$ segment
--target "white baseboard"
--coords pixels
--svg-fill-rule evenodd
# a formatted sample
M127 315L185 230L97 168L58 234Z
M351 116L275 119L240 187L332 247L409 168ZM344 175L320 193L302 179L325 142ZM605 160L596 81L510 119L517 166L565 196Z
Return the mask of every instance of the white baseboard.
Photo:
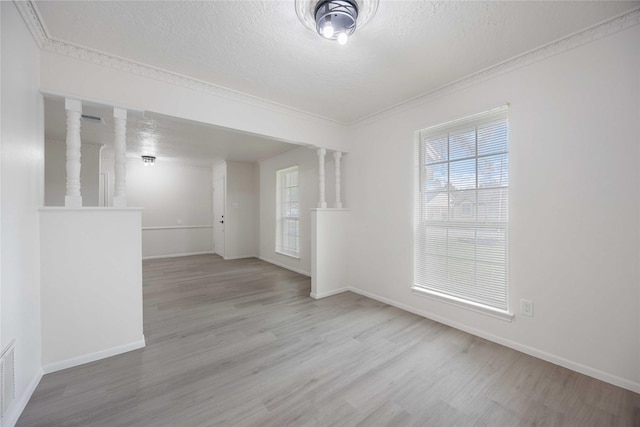
M348 287L347 290L415 314L438 322L513 349L529 355L566 368L640 394L640 383L634 382L617 376L564 358L520 343L491 334L486 332L439 316L427 311L421 310L408 306L378 295L352 287Z
M319 299L345 292L350 290L349 288L343 287L345 288L341 288L326 292L318 293L311 293L310 296L315 299Z
M242 259L253 258L257 258L257 256L255 255L240 255L242 256L224 257L222 258L225 260L233 260Z
M212 251L203 251L201 252L180 253L174 254L160 255L148 256L142 257L143 260L158 259L181 257L197 255L213 254L216 252Z
M141 339L127 344L76 357L53 363L43 366L44 373L47 374L77 366L106 358L145 347L145 339L143 335Z
M289 266L271 259L266 258L261 256L256 257L261 260L275 265L295 272L306 276L311 277L311 276L310 272L309 272Z
M36 389L44 373L42 368L34 377L25 390L20 396L18 396L9 409L3 421L3 425L6 427L14 427Z

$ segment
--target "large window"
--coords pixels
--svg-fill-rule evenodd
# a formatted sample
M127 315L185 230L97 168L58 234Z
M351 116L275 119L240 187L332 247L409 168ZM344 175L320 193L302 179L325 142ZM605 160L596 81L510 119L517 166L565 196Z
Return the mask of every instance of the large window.
M277 220L276 233L276 251L285 255L299 258L299 194L298 167L294 166L286 169L278 170L277 175L276 216Z
M420 131L418 143L418 189L416 197L416 213L414 263L414 289L439 297L489 311L508 313L508 170L507 107L498 109Z

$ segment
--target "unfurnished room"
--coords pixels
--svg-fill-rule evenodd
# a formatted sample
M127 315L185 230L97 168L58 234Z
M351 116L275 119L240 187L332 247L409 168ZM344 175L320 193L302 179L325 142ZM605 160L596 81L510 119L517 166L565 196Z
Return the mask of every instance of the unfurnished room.
M392 0L70 1L0 1L0 427L104 426L640 426L640 1L400 1Z

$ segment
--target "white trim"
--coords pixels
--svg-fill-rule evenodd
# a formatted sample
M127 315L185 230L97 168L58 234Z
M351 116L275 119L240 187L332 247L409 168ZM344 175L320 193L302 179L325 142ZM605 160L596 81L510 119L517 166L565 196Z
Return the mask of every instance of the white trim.
M2 422L5 427L14 427L36 389L44 374L43 370L41 368L33 378L23 393L14 401Z
M332 212L337 211L335 212L344 211L349 211L352 209L342 208L311 208L310 211L325 211Z
M162 226L146 227L142 227L143 232L144 231L161 230L176 229L192 229L209 228L213 228L213 225L178 225L176 226Z
M349 122L345 122L306 111L183 75L68 42L51 37L35 5L31 0L14 2L38 46L42 49L112 68L126 71L149 78L207 93L211 93L234 101L304 118L313 118L322 120L335 127L342 126L362 125L375 120L379 120L381 116L396 113L421 104L437 96L457 90L482 81L487 80L548 58L633 26L640 23L640 8L634 8L589 27L469 75L428 92Z
M54 206L44 206L37 209L41 212L106 212L123 212L142 211L145 209L141 207L113 208L115 207L80 207L72 208L74 207Z
M244 104L257 106L271 111L283 113L303 118L313 118L321 120L334 127L363 125L379 119L384 116L395 114L422 104L437 96L456 91L473 84L493 78L570 50L631 27L640 23L640 7L632 9L587 28L551 42L430 91L350 122L344 122L254 96L190 77L64 41L51 37L48 30L40 16L36 5L31 0L14 2L38 46L42 49L115 69L126 71L148 78L161 81L195 90L220 96Z
M320 293L315 293L311 292L310 297L315 299L319 299L327 297L345 292L349 291L350 289L346 287L345 287L334 290Z
M500 310L487 306L451 296L442 293L419 287L414 285L411 288L414 294L458 307L509 322L511 322L514 316L513 313Z
M272 264L292 271L306 276L311 277L311 273L308 272L276 261L271 259L265 258L267 257L258 256L257 258L261 260Z
M145 340L144 335L139 340L123 345L76 357L53 363L43 366L43 370L45 374L51 373L84 364L103 359L145 347Z
M169 258L173 258L189 256L200 255L211 254L215 254L215 252L213 251L201 251L201 252L179 253L174 254L158 255L148 256L142 257L142 260L161 259Z
M523 67L540 62L554 56L624 30L640 23L640 7L636 7L589 27L523 53L502 62L495 64L437 88L431 91L400 102L376 112L347 123L348 126L359 127L422 105L437 97L452 93L473 85L511 72Z
M321 120L334 128L344 126L343 122L310 112L228 88L212 83L146 64L52 37L46 27L35 4L31 0L27 1L15 1L16 6L36 42L41 49L96 64L142 76L147 78L166 82L175 85L222 97L237 102L300 118Z
M226 261L231 260L244 259L253 258L257 258L256 255L238 255L240 256L226 257L221 257Z
M486 332L448 319L424 310L417 309L378 295L352 287L348 287L348 290L358 294L390 305L406 311L435 321L471 334L505 346L529 355L566 368L574 371L597 379L626 389L636 393L640 393L640 383L632 381L567 359L523 344L491 334Z
M286 256L297 260L300 260L300 256L299 255L295 255L284 252L276 249L275 252L276 253L280 255Z

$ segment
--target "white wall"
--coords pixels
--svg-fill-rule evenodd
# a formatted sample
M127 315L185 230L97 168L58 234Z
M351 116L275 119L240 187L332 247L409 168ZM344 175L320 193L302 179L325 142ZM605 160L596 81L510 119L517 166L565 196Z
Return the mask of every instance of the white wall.
M157 257L198 253L209 253L213 251L212 234L212 171L210 167L158 160L155 165L145 167L140 159L133 158L127 160L127 198L129 206L144 208L142 215L142 249L143 257Z
M260 162L260 248L259 257L264 260L307 275L311 275L311 224L310 209L317 208L318 200L318 157L315 149L304 147L299 147ZM276 239L276 171L296 165L299 166L300 217L300 258L297 259L284 255L275 252ZM335 180L332 154L328 153L325 157L326 167L326 198L329 207L335 207Z
M45 145L45 206L64 206L66 190L66 141L46 140ZM80 175L82 202L84 206L98 206L100 162L101 145L84 143L81 144L81 171Z
M42 208L40 214L40 226L42 290L42 362L45 372L52 372L138 348L144 347L143 324L141 241L140 230L141 214L139 209L89 208L72 209L64 208Z
M350 216L350 211L345 209L311 209L311 270L312 274L311 287L311 298L321 298L346 291L348 286L346 273L349 256L349 245L344 243L344 238L349 234Z
M257 163L236 162L226 162L226 181L225 244L225 259L253 257L258 256L258 247L259 235L258 231L259 201L258 167Z
M0 346L3 350L15 338L16 365L15 370L16 400L3 421L4 425L13 426L41 376L40 270L38 208L43 202L43 170L44 156L43 101L38 91L39 83L39 51L29 32L12 2L1 2L1 114L2 118L1 139L1 235L0 281L1 285Z
M129 72L117 68L123 65L121 60L114 60L89 54L85 56L86 61L44 50L41 55L41 85L43 91L88 100L108 105L120 105L132 110L146 110L177 117L267 136L289 142L302 143L344 150L347 146L345 138L345 126L272 103L267 103L249 96L237 96L228 91L202 87L198 89L188 88L179 84L174 84L144 76L134 65ZM82 56L82 50L68 49L70 53L78 52ZM99 63L114 63L114 68Z
M640 284L639 260L640 242L640 126L640 25L494 78L390 112L355 128L350 139L354 141L347 172L352 210L351 232L347 239L350 250L348 277L351 286L362 292L551 361L639 392L640 388ZM510 173L510 304L516 315L510 323L413 294L410 290L413 278L412 232L414 185L414 131L504 104L510 102L509 121ZM520 298L533 299L535 318L521 317L518 310Z

